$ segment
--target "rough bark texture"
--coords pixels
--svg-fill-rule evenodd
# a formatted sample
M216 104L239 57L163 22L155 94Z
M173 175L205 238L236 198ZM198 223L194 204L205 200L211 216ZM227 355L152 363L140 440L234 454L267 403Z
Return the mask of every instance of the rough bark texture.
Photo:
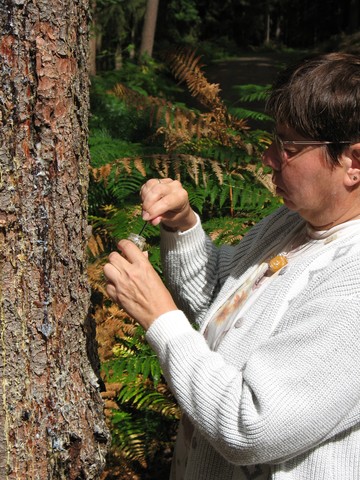
M87 136L88 90L87 62L88 44L88 0L1 0L0 9L0 220L0 479L34 480L59 479L98 479L104 466L104 456L108 441L97 377L89 359L91 348L91 327L88 323L89 295L86 267L86 253L88 158Z

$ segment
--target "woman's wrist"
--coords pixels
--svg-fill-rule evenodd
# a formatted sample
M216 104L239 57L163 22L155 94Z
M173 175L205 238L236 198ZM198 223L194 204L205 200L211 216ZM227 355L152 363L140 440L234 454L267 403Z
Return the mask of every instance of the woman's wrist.
M174 232L184 232L194 227L198 221L197 216L194 211L190 208L189 214L184 218L181 222L172 224L169 225L163 222L161 224L165 231Z

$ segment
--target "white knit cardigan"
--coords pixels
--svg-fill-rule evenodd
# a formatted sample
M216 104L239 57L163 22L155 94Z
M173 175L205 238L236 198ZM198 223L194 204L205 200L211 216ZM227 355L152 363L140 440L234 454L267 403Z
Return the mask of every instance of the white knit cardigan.
M194 440L190 451L184 480L234 480L240 478L256 478L256 468L240 466L269 465L271 480L360 480L360 220L352 232L324 245L321 253L295 262L273 281L222 341L216 352L211 351L201 333L208 320L222 303L239 285L239 279L249 267L260 260L269 245L278 243L280 238L303 221L297 214L282 207L251 230L236 247L215 247L199 225L184 233L162 232L163 267L168 286L180 309L160 316L147 331L147 339L158 356L167 380L182 409L195 425Z

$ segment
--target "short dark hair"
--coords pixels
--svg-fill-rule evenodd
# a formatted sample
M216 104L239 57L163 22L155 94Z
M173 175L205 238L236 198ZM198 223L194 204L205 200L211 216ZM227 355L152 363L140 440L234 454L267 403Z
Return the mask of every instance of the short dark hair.
M283 124L293 129L306 138L317 140L337 142L346 141L353 143L359 141L360 135L360 56L347 53L336 52L310 57L280 72L270 91L266 106L266 110L274 119L277 124ZM327 146L329 156L334 164L338 163L338 157L347 146L343 144L333 144Z

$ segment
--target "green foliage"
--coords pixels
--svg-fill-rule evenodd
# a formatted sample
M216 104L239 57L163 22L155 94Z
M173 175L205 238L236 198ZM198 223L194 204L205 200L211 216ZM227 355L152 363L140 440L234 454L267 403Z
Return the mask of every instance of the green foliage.
M118 339L117 343L113 349L114 358L102 364L103 376L107 383L118 382L121 386L116 399L122 409L113 411L112 420L112 433L113 441L127 459L140 461L147 464L153 460L157 453L172 443L176 425L180 414L178 406L163 382L162 373L157 359L154 353L145 341L143 329L139 326L130 334Z
M236 85L231 88L236 91L240 101L250 102L261 101L265 102L270 85L261 86L263 85L246 84L248 85Z
M121 338L119 338L117 343L113 350L114 355L114 359L110 360L103 364L103 369L106 379L111 382L119 382L127 386L132 386L141 375L143 381L150 380L155 388L158 384L161 377L161 371L156 356L144 339L144 330L138 325L130 335L125 335ZM128 390L122 389L121 397L126 401L130 398L136 396L136 394L131 393L131 388ZM132 399L137 403L138 399Z
M93 4L94 7L93 16L95 24L95 32L98 38L98 53L97 57L100 68L104 70L113 69L116 64L116 56L128 58L132 56L137 46L138 40L141 36L141 27L146 5L146 0L131 0L127 1L119 0L96 0Z
M195 2L191 0L169 0L167 7L166 15L167 21L166 26L167 40L177 45L182 45L195 46L199 38L202 20L200 16Z
M150 410L143 409L143 415L136 415L131 411L127 411L123 408L122 410L117 410L113 412L112 421L112 439L117 448L127 460L140 462L145 468L149 465L158 463L155 460L163 455L164 450L170 449L175 433L175 424L173 420L163 417L160 423L158 415ZM159 458L158 465L162 462Z
M92 78L90 94L91 112L89 124L92 138L94 130L106 131L115 139L127 140L131 142L143 141L150 135L149 118L119 99L114 95L109 94L116 84L123 83L133 90L146 97L151 95L170 98L180 90L168 77L168 73L162 64L149 59L146 63L139 65L129 60L125 62L122 69L117 71L110 71Z

